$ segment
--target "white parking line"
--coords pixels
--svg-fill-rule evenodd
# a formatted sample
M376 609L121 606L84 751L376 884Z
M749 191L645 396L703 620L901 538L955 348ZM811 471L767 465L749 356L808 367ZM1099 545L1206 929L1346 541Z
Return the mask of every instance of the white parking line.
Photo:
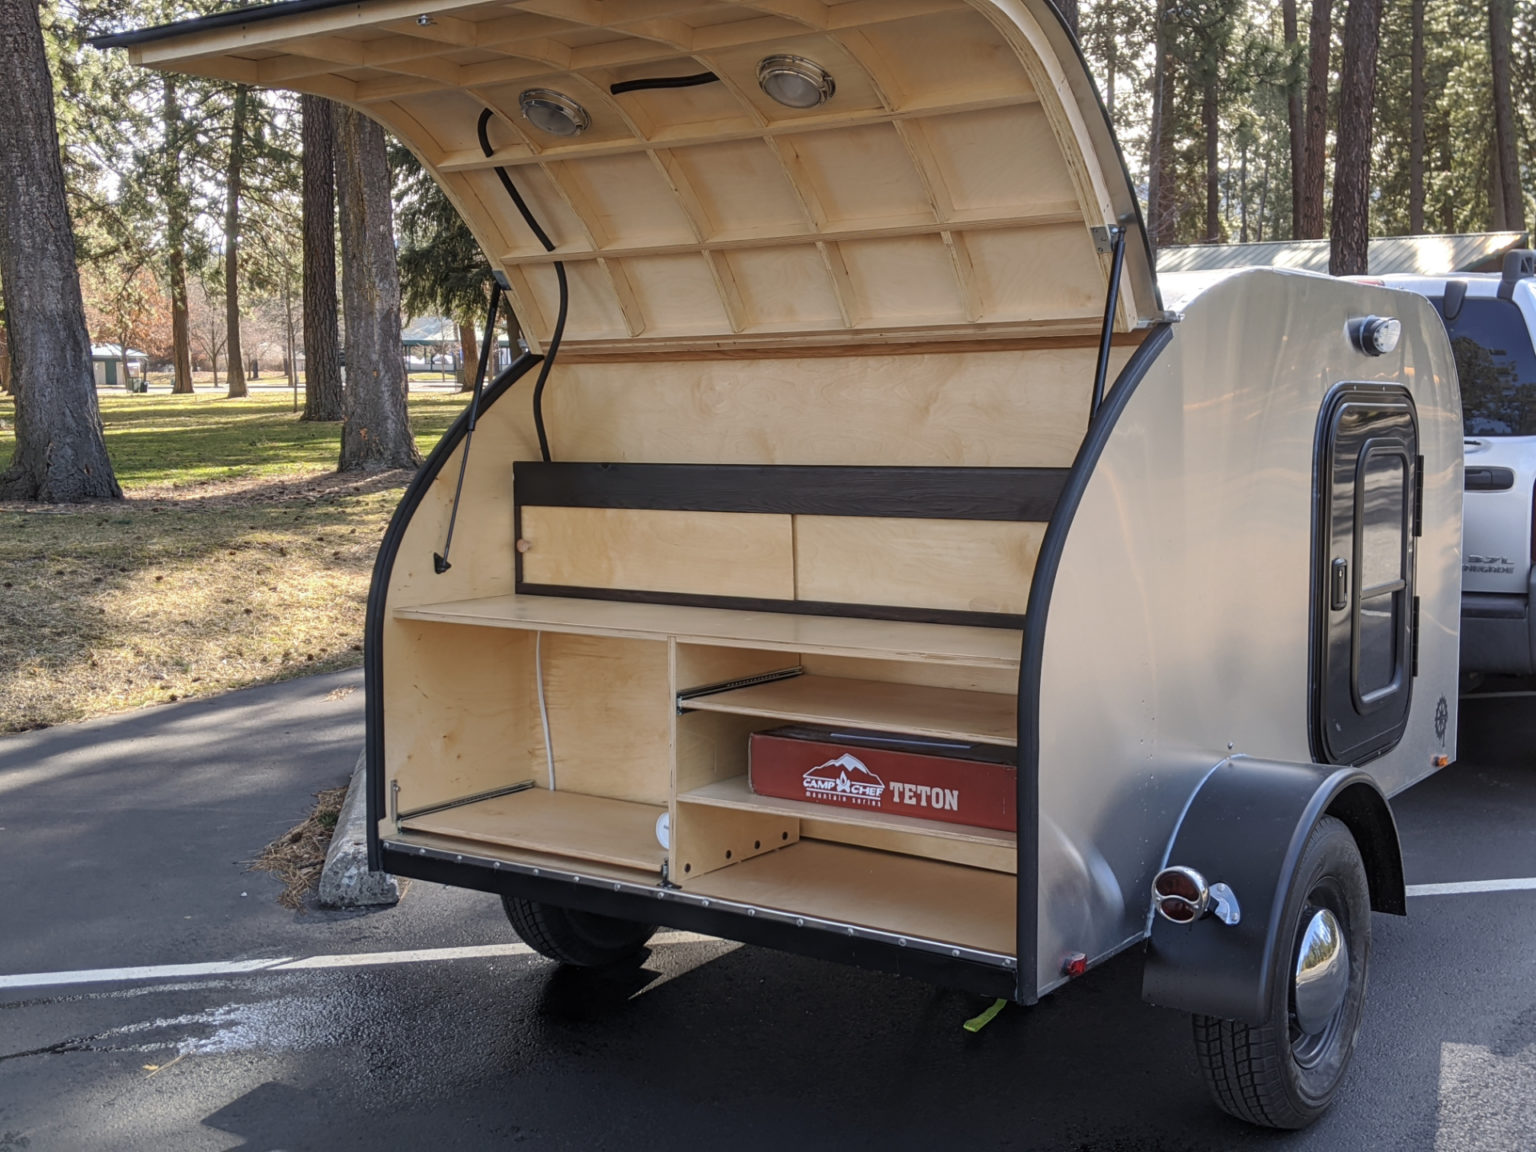
M1451 895L1530 890L1536 890L1536 877L1432 884L1412 885L1407 886L1406 893L1409 897Z
M273 972L285 972L534 955L533 950L523 943L382 952L269 958L216 962L0 975L0 990L51 987L80 984L139 982ZM716 938L692 933L672 932L656 936L654 944L681 944L711 942Z
M0 975L0 990L40 988L82 984L148 982L203 977L217 977L272 972L288 972L534 955L533 950L523 943L397 951L266 958L216 962ZM1536 877L1409 885L1405 893L1410 897L1420 897L1536 890ZM710 942L716 938L693 933L675 932L659 934L652 942L659 945Z

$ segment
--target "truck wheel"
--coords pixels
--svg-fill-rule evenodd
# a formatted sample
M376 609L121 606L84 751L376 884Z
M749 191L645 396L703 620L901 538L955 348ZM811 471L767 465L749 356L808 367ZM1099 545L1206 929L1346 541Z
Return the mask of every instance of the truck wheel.
M654 926L503 895L502 900L507 917L518 936L537 952L562 964L593 968L615 964L637 956L655 931Z
M1267 1020L1258 1027L1198 1014L1193 1019L1195 1051L1218 1107L1237 1118L1265 1127L1299 1129L1315 1121L1329 1106L1343 1078L1357 1038L1366 989L1370 941L1370 900L1363 862L1353 837L1341 821L1323 816L1310 834L1286 899L1281 934L1291 942L1274 983Z

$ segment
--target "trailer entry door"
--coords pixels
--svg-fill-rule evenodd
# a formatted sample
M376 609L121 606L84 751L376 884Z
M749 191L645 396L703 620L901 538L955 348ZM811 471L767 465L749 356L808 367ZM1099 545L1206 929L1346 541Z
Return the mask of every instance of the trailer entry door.
M1420 474L1416 416L1410 396L1400 386L1345 386L1334 391L1324 412L1318 454L1318 531L1314 567L1315 636L1313 722L1320 761L1358 765L1395 747L1406 727L1414 670L1416 611L1414 581Z

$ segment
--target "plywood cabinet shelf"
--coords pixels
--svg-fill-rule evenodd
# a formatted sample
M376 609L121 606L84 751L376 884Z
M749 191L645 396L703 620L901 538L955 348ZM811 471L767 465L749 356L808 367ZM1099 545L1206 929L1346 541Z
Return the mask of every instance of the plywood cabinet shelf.
M903 733L927 737L1014 747L1017 739L1017 697L1005 694L814 675L807 675L681 700L680 705L686 710L712 711L817 724Z
M805 841L708 874L682 885L688 892L905 935L942 941L1006 956L1016 952L1016 883L1013 875L835 844Z
M401 831L430 834L470 842L483 843L638 869L658 875L666 853L657 840L655 820L667 810L663 807L568 792L536 788L401 821Z
M745 776L739 776L679 794L679 804L696 804L725 808L766 812L833 823L845 823L885 831L909 833L992 846L1012 852L1016 845L1016 833L940 821L929 820L762 795L752 792Z
M905 622L560 597L507 595L480 599L397 608L393 615L398 619L581 635L675 640L702 645L752 648L767 651L858 657L987 668L1018 669L1022 635L1016 630L957 625Z

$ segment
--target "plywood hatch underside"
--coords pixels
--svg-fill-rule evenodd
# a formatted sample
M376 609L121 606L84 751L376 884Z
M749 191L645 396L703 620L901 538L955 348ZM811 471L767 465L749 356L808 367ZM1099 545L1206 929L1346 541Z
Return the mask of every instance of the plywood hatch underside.
M493 264L505 273L527 338L537 350L549 339L558 309L554 260L563 261L571 283L566 348L593 353L790 347L886 341L1091 334L1102 322L1111 258L1093 232L1124 222L1130 231L1116 328L1129 331L1157 315L1156 289L1128 180L1076 48L1045 0L502 0L492 3L381 0L339 5L301 1L119 38L143 65L325 95L363 109L409 144L448 192ZM832 98L808 110L776 104L757 82L759 61L778 53L814 61L836 81ZM521 96L535 88L555 90L582 106L591 124L576 137L544 134L522 115ZM517 213L495 167L503 168L555 245L549 253ZM690 86L613 91L614 85L708 73L719 79ZM486 110L489 158L477 131Z

